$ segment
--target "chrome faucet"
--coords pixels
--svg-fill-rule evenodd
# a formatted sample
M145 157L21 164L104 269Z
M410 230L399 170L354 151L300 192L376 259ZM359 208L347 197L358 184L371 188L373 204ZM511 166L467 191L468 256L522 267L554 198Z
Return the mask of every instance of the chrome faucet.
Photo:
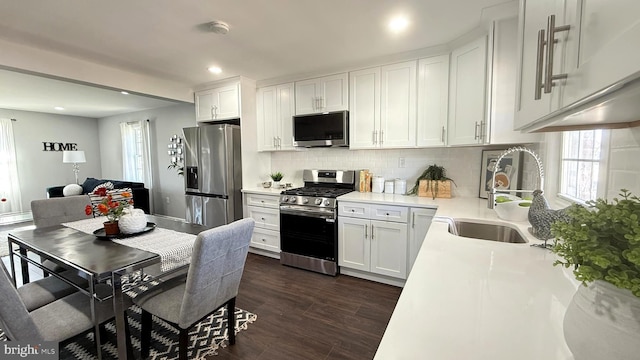
M524 147L518 146L510 148L502 153L498 158L493 169L491 185L490 189L488 192L488 208L492 210L495 206L495 199L497 191L495 184L496 173L499 169L499 165L503 158L508 155L517 152L524 152L530 154L534 159L538 167L539 173L539 178L540 184L538 188L530 190L518 189L511 190L507 189L500 189L499 192L518 193L532 193L536 190L543 190L544 178L544 172L541 160L537 154L531 150Z

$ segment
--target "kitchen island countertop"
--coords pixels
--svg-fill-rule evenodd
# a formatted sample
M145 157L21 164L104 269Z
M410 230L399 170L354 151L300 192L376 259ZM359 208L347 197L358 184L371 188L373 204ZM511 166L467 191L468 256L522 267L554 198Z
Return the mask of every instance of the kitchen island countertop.
M570 269L552 265L557 258L551 251L529 246L533 243L541 243L527 232L528 222L510 222L518 227L530 243L524 244L512 244L458 237L448 233L448 224L434 220L428 232L376 353L375 360L402 359L467 360L471 359L486 360L569 360L573 357L564 340L562 323L565 311L579 283L574 278ZM416 207L438 207L436 216L472 219L487 222L501 222L492 210L486 208L486 200L475 198L436 199L365 193L352 193L341 196L338 200L402 205Z

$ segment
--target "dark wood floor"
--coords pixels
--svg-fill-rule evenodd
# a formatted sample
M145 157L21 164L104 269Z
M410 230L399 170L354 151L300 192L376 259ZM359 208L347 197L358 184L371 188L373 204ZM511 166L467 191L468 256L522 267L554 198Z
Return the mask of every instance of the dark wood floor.
M246 264L237 300L238 307L257 314L257 321L238 334L236 344L218 350L219 355L210 359L258 359L262 360L307 359L372 359L400 294L401 288L380 284L343 275L332 277L280 265L278 260L249 254Z

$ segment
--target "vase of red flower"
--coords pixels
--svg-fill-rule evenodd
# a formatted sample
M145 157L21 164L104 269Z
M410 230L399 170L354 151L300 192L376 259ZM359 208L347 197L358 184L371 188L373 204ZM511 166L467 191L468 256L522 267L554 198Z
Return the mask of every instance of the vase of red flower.
M97 210L109 220L104 222L105 234L108 235L115 235L119 234L118 220L123 214L125 209L126 209L132 204L131 194L127 191L121 193L122 199L120 200L114 200L112 195L107 193L106 188L100 188L94 192L94 194L104 196L101 202L97 206ZM85 210L88 215L90 210L88 206Z

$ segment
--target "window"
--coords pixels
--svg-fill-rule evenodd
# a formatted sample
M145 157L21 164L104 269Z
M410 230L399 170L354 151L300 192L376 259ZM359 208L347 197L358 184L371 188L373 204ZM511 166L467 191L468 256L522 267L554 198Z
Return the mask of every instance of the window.
M144 182L143 142L142 139L142 126L141 122L133 122L129 123L122 123L121 127L123 147L123 176L124 180L136 182Z
M15 148L15 141L13 131L13 120L7 119L0 119L0 169L3 169L0 172L0 214L14 213L18 213L22 211L22 204L17 167L17 158Z
M574 201L582 201L593 200L598 197L599 183L603 182L606 171L601 169L603 164L602 160L606 151L605 145L603 146L606 135L606 130L587 130L564 132L562 138L561 172L560 187L560 195ZM602 192L604 186L600 186Z

